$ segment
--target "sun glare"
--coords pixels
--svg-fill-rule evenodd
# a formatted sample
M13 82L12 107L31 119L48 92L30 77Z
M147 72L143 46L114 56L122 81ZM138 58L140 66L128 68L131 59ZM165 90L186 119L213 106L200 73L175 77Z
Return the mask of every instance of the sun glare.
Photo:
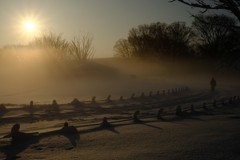
M28 32L33 32L36 28L36 24L35 23L30 21L31 22L26 22L24 25L25 30Z
M18 35L19 39L21 39L21 43L26 44L32 41L33 39L41 34L45 28L46 23L42 16L34 11L27 11L29 12L22 13L17 15L16 20L17 18L17 23L16 28L14 28L16 34Z
M36 20L32 19L23 19L21 23L21 28L23 29L21 29L24 34L27 34L32 35L37 33L38 31L38 22Z

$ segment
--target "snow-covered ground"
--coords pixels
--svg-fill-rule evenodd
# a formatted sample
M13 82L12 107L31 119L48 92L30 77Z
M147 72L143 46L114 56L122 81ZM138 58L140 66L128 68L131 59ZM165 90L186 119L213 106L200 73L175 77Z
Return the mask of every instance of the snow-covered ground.
M88 102L74 105L68 104L60 104L58 112L50 113L45 110L53 106L39 105L34 105L32 112L27 106L10 107L6 113L1 115L1 120L0 133L1 137L9 133L13 124L17 122L21 124L21 131L26 132L37 132L47 134L38 141L25 144L11 145L10 138L5 138L0 140L0 148L1 146L0 159L9 158L15 154L17 159L93 159L137 159L204 159L239 159L240 155L238 151L240 147L240 141L239 137L240 131L240 101L236 98L235 102L229 103L229 98L236 94L236 90L233 95L226 91L222 92L218 91L213 92L189 89L176 93L168 95L156 95L141 97L135 97L134 99L114 100L110 102L99 101L95 104ZM56 130L61 129L65 120L77 128L80 139L74 139L70 136L64 136L58 133L52 134L48 134ZM139 117L142 122L137 124L132 121L132 114L137 110L141 111ZM100 125L103 117L107 117L112 126L109 128L101 128ZM181 105L185 113L183 117L179 117L175 115L175 110L177 105ZM159 108L163 108L162 116L164 120L157 120L157 113ZM190 104L194 104L195 113L191 113L190 108ZM216 107L213 106L213 100L217 100ZM205 101L207 108L202 108ZM223 99L226 105L221 104ZM72 141L76 141L76 147Z
M62 159L120 160L124 159L135 160L149 159L180 160L187 159L191 160L220 159L239 160L240 156L239 152L240 144L240 101L238 96L240 95L239 78L234 72L224 71L217 72L205 65L200 66L180 63L174 65L164 64L160 65L152 64L126 62L109 60L100 60L96 63L92 62L82 65L82 69L70 73L60 69L62 72L52 74L41 67L17 66L0 70L0 103L4 104L7 110L0 113L0 137L9 134L13 125L17 122L21 124L21 131L27 133L38 132L37 137L12 144L10 138L0 138L0 159L18 159L22 160L35 159L45 159L53 160ZM61 129L66 121L72 126L76 126L77 131L73 134L62 134ZM213 75L217 80L217 86L216 91L210 92L209 82ZM107 117L112 127L106 128L100 127L103 117ZM139 118L141 123L133 123L133 112L140 111ZM180 104L184 114L180 117L175 115L176 109ZM162 119L157 119L158 109L164 109L161 113ZM74 98L78 98L81 103L70 104ZM57 100L58 106L51 106L53 99ZM91 102L92 96L96 96L96 103ZM29 102L33 99L33 106L29 108ZM191 111L192 104L195 111ZM122 95L124 100L119 100Z

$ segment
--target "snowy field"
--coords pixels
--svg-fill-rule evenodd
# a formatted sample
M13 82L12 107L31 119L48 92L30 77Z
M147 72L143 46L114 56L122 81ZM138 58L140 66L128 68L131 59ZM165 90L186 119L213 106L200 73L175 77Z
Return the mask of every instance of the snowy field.
M240 106L238 77L234 74L216 73L217 87L216 91L211 92L209 84L213 72L204 68L192 68L188 70L186 66L181 65L181 70L176 66L166 72L166 67L138 64L133 67L129 64L119 67L116 62L112 63L100 60L97 64L87 65L77 78L65 78L55 75L50 79L48 74L41 72L19 72L17 75L1 70L1 91L0 99L6 109L0 111L0 155L0 159L13 159L26 160L30 159L41 160L76 159L103 160L107 159L116 160L128 159L133 160L157 160L161 159L168 160L180 160L184 159L191 160L222 159L236 160L240 159L239 149L240 145ZM11 143L11 137L3 138L10 133L12 127L16 122L21 124L20 132L35 133L33 137L28 137L17 143ZM68 122L70 126L75 126L76 131L69 133L62 133L63 122ZM104 116L111 125L105 127L100 127ZM137 123L133 121L133 114L137 111L141 112L136 117L140 119ZM182 115L176 115L176 107L181 105ZM9 74L11 80L7 80L3 73ZM58 104L51 104L54 98ZM161 108L160 118L156 118ZM23 77L20 73L27 75ZM29 104L33 100L32 106ZM27 68L18 68L24 70ZM74 97L78 99L73 101Z

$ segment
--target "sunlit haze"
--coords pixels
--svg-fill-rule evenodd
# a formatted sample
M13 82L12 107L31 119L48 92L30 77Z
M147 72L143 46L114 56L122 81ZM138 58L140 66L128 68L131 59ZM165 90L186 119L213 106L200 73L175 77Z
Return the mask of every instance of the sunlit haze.
M240 160L239 150L240 146L240 53L240 0L61 0L0 0L0 143L0 159L11 160L30 160L34 159L51 160L160 160L175 160L179 159L188 160L208 160L221 159Z
M24 28L25 26L26 31L32 32L33 30L34 32L35 27L36 27L34 23L32 22L26 22Z
M32 1L26 0L0 0L0 17L1 21L0 32L1 35L0 40L0 47L7 45L28 43L33 37L42 32L51 31L55 33L60 34L66 39L70 39L75 35L83 33L88 33L92 34L94 38L93 42L96 51L94 57L113 57L113 47L116 41L121 38L126 38L129 30L133 27L135 27L141 24L147 24L157 22L156 21L170 23L176 21L183 21L190 22L191 19L188 11L192 11L190 8L178 3L170 3L166 1L153 0L149 1L145 0L120 0L116 1L108 0L71 0L67 1L63 0L36 0Z

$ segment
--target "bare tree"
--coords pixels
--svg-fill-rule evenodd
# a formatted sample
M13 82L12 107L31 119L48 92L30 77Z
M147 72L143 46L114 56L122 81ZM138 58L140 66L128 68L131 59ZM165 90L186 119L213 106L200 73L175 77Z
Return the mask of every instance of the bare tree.
M29 45L29 46L36 47L40 48L46 51L51 59L52 60L56 61L61 60L65 61L66 60L74 61L77 60L78 62L87 60L93 56L94 52L95 51L92 42L93 42L93 38L94 37L89 34L82 35L76 36L70 42L65 39L60 35L55 34L51 32L50 32L46 34L42 34L42 36L38 37L35 38Z
M66 50L64 49L68 48L68 44L67 40L63 39L61 34L58 35L53 33L54 32L49 32L47 33L43 33L40 37L36 37L29 45L31 46L35 46L41 48L45 48L45 49L47 48L61 50Z
M144 24L145 25L140 25L136 28L132 28L129 32L128 37L128 43L132 46L133 50L132 51L134 56L145 58L150 56L149 53L154 48L152 47L154 43L152 42L154 41L153 38L150 33L150 25Z
M169 0L169 2L173 2L177 1L189 6L200 9L200 13L202 14L209 10L222 10L227 11L233 15L238 21L238 23L236 23L232 26L231 27L233 31L233 33L225 44L223 44L226 50L230 50L228 52L232 53L230 54L224 54L224 63L228 65L233 66L236 68L240 69L240 58L239 54L238 54L240 50L239 43L239 38L238 38L240 31L240 25L239 27L240 21L240 0ZM198 20L203 20L199 17L192 15L196 18L194 19L198 18ZM222 25L226 28L226 24L222 23L218 25ZM203 27L202 30L206 30ZM214 43L218 45L220 44L218 43Z
M61 34L58 34L58 35L52 32L47 32L49 33L43 33L40 37L36 37L32 42L30 42L29 46L34 47L40 48L46 51L46 52L51 60L57 61L60 60L65 60L68 58L69 58L67 51L69 44L67 40L63 38Z
M195 30L199 38L198 37L200 49L203 49L202 53L206 55L207 57L220 58L226 54L226 52L229 56L229 53L235 43L232 36L235 32L232 28L232 26L236 24L236 22L233 18L223 15L209 15L205 16L201 15L197 15L196 17L195 15L195 20L193 22L193 27Z
M205 41L206 43L210 44L220 38L222 39L232 32L232 26L236 24L236 22L233 18L223 15L209 15L205 16L201 15L197 15L196 17L195 15L195 19L193 22L193 26L199 34L201 38L201 41Z
M85 34L87 35L78 36L74 37L74 38L71 42L69 46L69 52L72 57L78 61L85 61L92 57L94 53L95 50L92 44L93 40L93 37L89 34Z
M170 2L172 2L177 1L192 7L196 8L203 9L201 12L203 13L207 11L208 10L224 10L228 11L234 15L238 20L240 23L240 0L170 0Z
M174 56L181 57L185 57L189 56L189 47L192 40L194 36L194 34L192 30L192 28L185 26L187 25L183 22L175 22L168 26L168 30L169 42L171 42L169 48L169 49L173 55L174 58Z
M136 28L130 29L127 39L121 39L117 41L114 47L115 51L116 51L118 56L123 57L131 57L144 58L144 59L148 58L152 59L153 58L158 58L169 57L167 58L185 57L190 56L189 47L190 49L190 43L193 36L193 32L192 32L190 27L186 26L185 22L176 22L169 25L164 23L156 22L158 23L153 23L149 25L148 24L140 25Z
M114 46L114 51L116 52L115 56L118 57L124 58L128 58L132 57L132 48L129 43L128 40L124 39L119 39L121 40L118 40Z

